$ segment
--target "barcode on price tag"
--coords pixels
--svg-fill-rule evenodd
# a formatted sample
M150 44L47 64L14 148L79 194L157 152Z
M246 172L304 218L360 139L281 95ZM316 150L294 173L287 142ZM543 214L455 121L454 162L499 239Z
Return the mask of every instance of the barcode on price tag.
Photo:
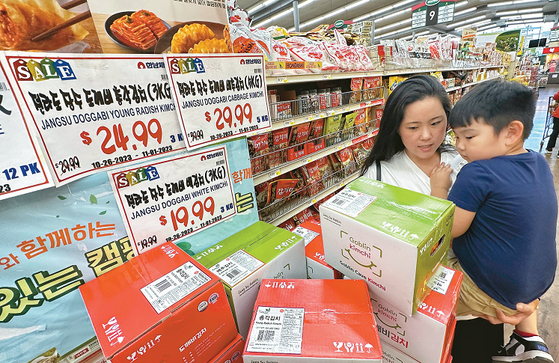
M291 354L301 354L304 313L304 308L288 308L266 307L259 306L254 321L250 336L247 342L247 351L252 352L278 353Z
M233 286L251 274L265 264L241 249L233 254L211 267L210 270L230 286Z
M355 191L347 189L344 189L324 203L324 206L355 218L370 204L377 199L377 197Z
M205 284L211 281L210 277L202 272L200 269L190 262L188 262L140 289L146 298L155 310L159 314L166 309Z
M444 295L445 295L452 280L455 271L447 268L443 266L439 266L439 267L433 276L429 280L426 285L433 290Z

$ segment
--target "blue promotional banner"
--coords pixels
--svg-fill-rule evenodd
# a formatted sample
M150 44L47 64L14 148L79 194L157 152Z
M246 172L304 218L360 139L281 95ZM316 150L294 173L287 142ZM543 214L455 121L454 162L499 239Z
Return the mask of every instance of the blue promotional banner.
M62 358L74 352L96 337L79 291L80 285L120 265L134 256L106 174L102 173L70 183L60 188L51 188L0 201L0 229L2 233L2 242L0 246L0 363L26 363L41 355Z

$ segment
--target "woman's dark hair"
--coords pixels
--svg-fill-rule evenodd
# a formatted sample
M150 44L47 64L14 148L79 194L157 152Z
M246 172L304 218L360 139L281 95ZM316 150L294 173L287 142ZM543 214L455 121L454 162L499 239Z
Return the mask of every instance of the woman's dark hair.
M380 123L379 132L372 149L370 153L362 166L361 175L364 175L369 167L376 161L388 160L397 153L405 149L405 147L398 132L399 128L404 116L405 109L408 105L429 97L435 97L439 99L442 105L448 119L451 108L450 100L446 91L436 78L426 75L417 75L409 78L396 87L392 94L388 97ZM451 147L443 143L438 149L440 151Z

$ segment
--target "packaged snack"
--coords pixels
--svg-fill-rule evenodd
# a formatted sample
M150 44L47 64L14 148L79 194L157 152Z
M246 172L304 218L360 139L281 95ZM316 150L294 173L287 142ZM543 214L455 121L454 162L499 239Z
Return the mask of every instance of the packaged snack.
M345 115L345 120L344 120L341 138L342 141L346 141L354 136L354 126L355 120L357 116L357 112L353 112Z
M322 136L324 127L324 119L319 119L312 121L310 125L310 130L308 139L311 140L319 137Z
M406 77L398 76L390 76L389 79L389 94L391 94L396 87L406 79L407 79Z
M310 130L310 122L302 124L293 126L291 128L289 140L289 146L293 146L287 150L287 160L291 161L306 155L306 152L304 143L308 138Z
M294 218L291 218L279 224L278 227L289 230L289 231L293 231L297 226L296 222L295 222Z
M318 159L309 163L302 167L302 169L309 196L315 195L325 188L322 182L321 177L320 165L318 163Z
M281 179L272 181L268 190L268 200L269 204L286 199L292 194L296 186L299 181L296 179Z
M268 169L268 158L267 154L269 153L268 133L258 135L248 138L248 143L249 153L251 157L251 164L253 175L260 173Z
M353 158L353 154L350 148L345 148L341 150L336 152L337 157L341 164L341 167L344 171L345 176L349 176L350 175L356 171L356 168L355 163Z
M326 147L330 146L336 143L341 142L341 136L338 131L342 125L342 115L339 114L327 117L324 127L324 131Z
M361 77L351 78L350 88L353 92L351 94L350 98L349 103L355 103L360 102L362 98L361 95L362 86L363 78Z
M307 208L302 211L296 214L297 215L292 218L294 219L296 224L298 225L312 219L314 219L314 216L310 208Z
M289 127L272 131L272 145L270 149L271 153L269 159L269 168L274 168L286 162L286 147L288 146L289 138Z
M354 121L355 131L355 135L364 134L368 132L369 128L369 124L366 119L366 115L368 111L372 110L372 108L370 107L366 109L360 109L356 111L356 116Z
M262 183L255 186L255 190L256 196L257 206L259 210L262 209L268 205L268 192L270 181L266 181Z
M363 78L363 100L370 100L382 98L382 87L381 89L382 80L380 76L374 77L367 77Z

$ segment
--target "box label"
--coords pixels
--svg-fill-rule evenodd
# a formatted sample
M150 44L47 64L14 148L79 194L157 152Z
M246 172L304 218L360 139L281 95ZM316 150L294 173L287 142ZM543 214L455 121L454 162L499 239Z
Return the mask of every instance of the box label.
M212 280L208 275L204 274L200 269L190 262L188 262L183 265L140 289L148 301L158 314L210 281Z
M447 268L441 265L435 273L427 283L427 286L433 290L444 295L445 295L448 289L454 275L455 271Z
M265 264L241 249L208 269L219 277L230 286L234 286L259 268Z
M377 198L377 197L366 194L352 190L348 189L344 189L326 202L325 201L324 205L331 209L355 218Z
M295 354L301 354L303 325L304 319L304 308L286 308L258 307L258 309L247 345L247 351L252 352L274 353Z
M300 226L297 226L292 232L300 236L304 239L305 246L306 246L315 238L319 236L320 236L320 234L316 232Z

